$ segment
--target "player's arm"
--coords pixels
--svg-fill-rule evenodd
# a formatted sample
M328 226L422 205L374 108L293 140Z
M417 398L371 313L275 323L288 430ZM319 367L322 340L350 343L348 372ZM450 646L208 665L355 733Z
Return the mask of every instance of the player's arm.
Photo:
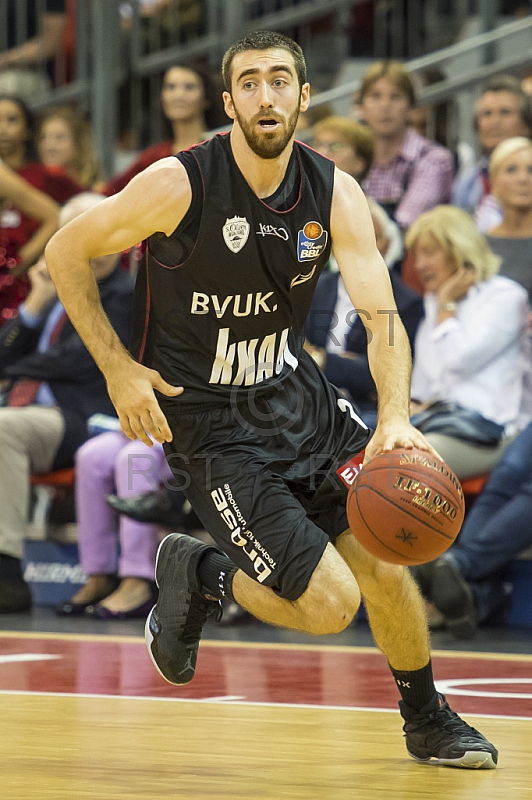
M57 229L58 225L59 206L52 198L37 189L0 161L0 197L5 198L25 214L41 223L37 231L20 250L20 261L13 272L14 276L23 272L36 261L43 251L46 244Z
M396 447L418 447L435 452L420 433L409 424L411 356L408 338L397 311L387 267L376 247L374 228L366 199L357 183L348 174L336 169L331 213L331 234L334 254L350 298L366 328L368 339L368 357L370 369L378 392L378 424L376 432L366 451L366 457L370 458L378 452Z
M153 389L174 396L183 390L166 383L157 372L140 365L130 356L106 317L101 304L97 285L89 263L95 257L120 252L159 231L169 235L177 226L187 211L191 198L190 185L184 167L173 157L157 162L135 178L119 193L105 200L78 216L58 231L50 241L45 252L48 267L68 315L107 381L109 394L118 414L124 432L132 439L138 438L151 445L148 433L159 442L171 441L171 432L156 400Z

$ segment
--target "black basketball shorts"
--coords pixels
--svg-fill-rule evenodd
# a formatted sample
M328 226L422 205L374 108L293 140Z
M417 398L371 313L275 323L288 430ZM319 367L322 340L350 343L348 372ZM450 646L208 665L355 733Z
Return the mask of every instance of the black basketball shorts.
M335 471L365 447L372 434L345 399L331 386L309 358L303 357L297 370L284 384L263 394L210 409L190 412L164 410L173 434L173 441L165 445L167 459L177 481L208 532L238 568L282 597L294 601L304 592L327 544L348 528L345 486Z

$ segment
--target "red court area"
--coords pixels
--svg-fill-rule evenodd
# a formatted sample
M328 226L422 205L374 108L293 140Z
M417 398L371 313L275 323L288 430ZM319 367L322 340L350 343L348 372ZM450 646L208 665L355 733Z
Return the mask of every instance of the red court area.
M143 640L105 637L10 636L4 633L0 638L0 692L47 693L138 697L163 699L268 704L287 704L338 707L396 709L398 694L384 659L377 651L357 647L347 648L208 642L201 644L196 677L188 686L172 687L160 677L149 659ZM435 677L455 709L461 712L532 718L532 657L448 653L433 656Z

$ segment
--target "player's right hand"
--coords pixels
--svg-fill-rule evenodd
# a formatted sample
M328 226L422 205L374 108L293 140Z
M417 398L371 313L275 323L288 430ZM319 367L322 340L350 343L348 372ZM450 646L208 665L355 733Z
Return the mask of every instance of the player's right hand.
M160 443L172 441L173 436L165 416L162 412L154 392L154 389L167 396L177 396L183 392L183 387L175 387L166 382L157 371L144 367L132 359L128 359L119 366L112 369L112 374L106 375L108 393L117 412L122 429L127 437L133 440L139 439L149 447L153 444L152 439Z

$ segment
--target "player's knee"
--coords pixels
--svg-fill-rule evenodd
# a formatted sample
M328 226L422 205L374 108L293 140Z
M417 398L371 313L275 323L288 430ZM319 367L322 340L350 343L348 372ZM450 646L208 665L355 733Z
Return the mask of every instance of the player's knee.
M306 627L309 633L317 635L335 634L345 629L352 621L359 608L361 597L357 583L353 580L346 585L330 587L328 591L321 596L314 596L305 608L308 623Z
M363 595L371 600L382 599L388 596L395 596L397 590L404 586L405 581L409 581L409 573L406 567L382 561L375 559L367 569L357 575Z
M338 633L344 630L352 621L360 606L361 596L357 584L353 583L349 592L345 591L334 597L326 604L324 617L325 629L319 633Z

